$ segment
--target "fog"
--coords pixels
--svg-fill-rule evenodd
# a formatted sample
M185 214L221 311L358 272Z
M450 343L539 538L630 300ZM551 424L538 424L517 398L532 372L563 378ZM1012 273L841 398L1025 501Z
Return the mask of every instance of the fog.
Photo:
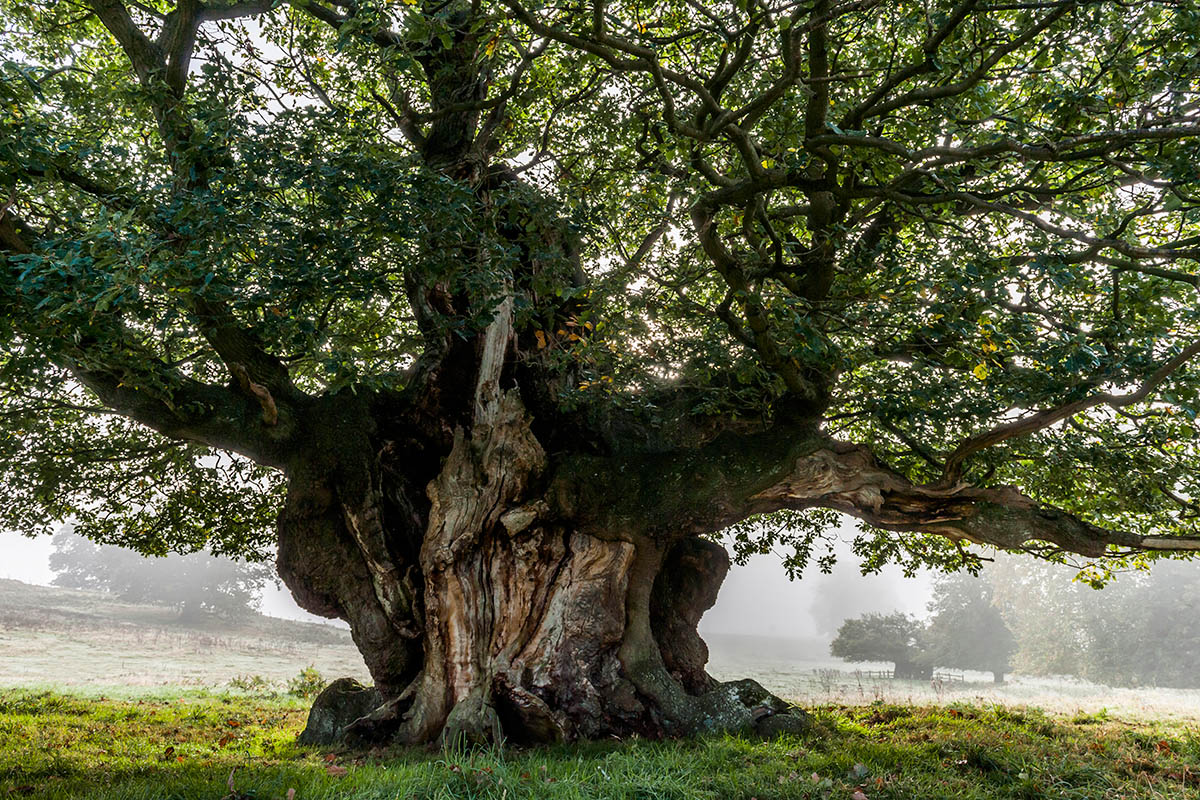
M5 531L0 533L0 579L10 579L38 585L50 585L56 575L48 566L53 547L50 535L31 538ZM305 621L330 622L322 618L309 614L297 606L286 588L269 584L264 588L260 611L269 616Z
M897 567L886 569L880 574L863 576L849 546L855 531L848 523L839 531L843 544L837 548L839 559L831 574L822 574L813 565L800 580L790 581L782 565L782 554L756 556L745 566L735 566L721 588L716 605L701 619L701 632L823 640L831 639L844 619L871 612L889 613L896 610L924 616L931 591L931 575L926 572L908 580Z
M838 534L844 543L838 548L839 560L831 574L822 574L814 567L800 580L790 581L781 563L781 554L755 556L747 565L734 567L721 588L716 605L703 617L700 628L703 633L829 641L845 618L871 612L885 613L897 610L924 616L932 584L928 573L906 579L898 569L889 569L878 575L862 576L848 545L855 532L848 522ZM0 532L0 577L48 586L55 576L48 563L53 549L49 535L32 539L9 532ZM305 612L296 605L286 588L268 584L264 590L260 610L266 615L296 620L328 622Z
M780 553L759 556L731 571L699 627L710 647L709 673L722 680L752 677L777 694L803 704L893 702L974 702L1019 703L1072 712L1119 708L1123 714L1200 721L1200 678L1194 672L1195 653L1200 652L1200 564L1159 563L1148 573L1125 574L1100 592L1072 580L1075 571L1022 556L998 555L980 577L940 578L926 571L907 579L897 567L864 577L849 547L856 530L848 519L837 532L839 560L829 575L812 568L800 581L788 580ZM154 604L114 591L82 597L72 589L88 588L88 571L102 564L121 566L124 582L151 584L154 568L173 574L185 564L146 560L116 548L99 551L86 541L65 533L57 550L51 536L30 539L0 531L0 576L36 586L0 582L0 686L39 683L104 686L228 686L234 677L251 676L279 688L308 664L327 676L370 678L344 627L299 610L286 590L268 582L257 614L247 614L245 604L189 622L180 604ZM918 618L905 623L918 631L905 647L929 672L901 680L892 675L894 650L853 653L851 662L832 657L829 646L844 621L870 613L889 615L897 611ZM1008 639L1008 660L979 655ZM199 584L215 587L210 572L200 572ZM184 579L166 584L169 595ZM992 684L998 667L1005 682Z

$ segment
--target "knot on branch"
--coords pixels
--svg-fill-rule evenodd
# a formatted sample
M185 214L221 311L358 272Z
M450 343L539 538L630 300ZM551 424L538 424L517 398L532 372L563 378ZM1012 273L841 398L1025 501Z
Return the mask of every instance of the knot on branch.
M244 394L258 402L262 409L262 421L269 426L275 426L278 421L278 410L275 402L270 392L266 387L251 380L245 366L239 363L230 364L230 370L239 388Z

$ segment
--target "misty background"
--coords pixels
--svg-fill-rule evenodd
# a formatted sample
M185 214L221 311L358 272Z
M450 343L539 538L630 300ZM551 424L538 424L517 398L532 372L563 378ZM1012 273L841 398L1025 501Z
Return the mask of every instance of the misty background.
M1115 710L1133 717L1200 719L1200 563L1160 562L1149 572L1124 573L1100 592L1075 579L1077 570L1019 555L996 554L979 578L922 571L909 578L896 566L865 577L850 545L857 532L854 520L843 518L836 532L838 561L829 575L812 566L799 581L788 580L781 553L758 556L732 570L699 627L709 647L708 673L719 681L753 678L771 691L801 705L892 703L1016 703L1073 713ZM287 590L267 580L257 613L247 606L247 589L275 571L265 565L236 569L227 561L200 554L155 559L117 548L102 548L67 531L32 539L0 531L0 685L103 686L105 691L134 687L177 686L290 692L294 682L319 683L340 675L370 680L344 623L314 617L297 608ZM200 596L190 587L209 587Z
M932 575L926 571L907 579L899 568L891 567L878 574L861 576L858 562L848 547L857 530L847 517L839 528L839 559L831 574L823 574L813 565L800 580L790 581L782 565L782 554L754 556L746 566L734 565L721 589L716 605L701 619L701 633L792 639L807 642L827 653L827 645L844 619L872 612L887 613L897 610L924 617L932 589ZM53 548L51 535L28 538L6 530L0 533L0 577L38 585L49 585L55 577L49 563ZM330 622L299 609L285 586L265 585L260 610L265 615L294 620Z

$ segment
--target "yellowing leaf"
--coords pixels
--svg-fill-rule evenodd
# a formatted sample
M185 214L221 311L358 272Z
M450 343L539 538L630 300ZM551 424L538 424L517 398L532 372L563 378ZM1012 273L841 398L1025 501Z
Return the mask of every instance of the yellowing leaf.
M974 376L981 381L986 380L989 374L989 370L986 364L981 363L981 364L976 365L972 371Z
M538 349L544 349L547 345L547 340L545 332L540 330L536 330L534 334L538 342Z

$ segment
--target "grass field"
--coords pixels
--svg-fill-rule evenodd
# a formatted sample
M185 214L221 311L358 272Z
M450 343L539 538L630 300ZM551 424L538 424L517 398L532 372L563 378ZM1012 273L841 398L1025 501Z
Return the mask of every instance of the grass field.
M183 624L168 608L124 603L106 595L0 580L0 686L31 685L131 696L152 687L226 688L236 676L258 676L279 688L309 664L328 678L347 676L370 680L346 629L247 614L236 620L204 619ZM892 703L924 705L954 703L1030 705L1063 714L1107 712L1122 718L1200 722L1200 691L1168 689L1115 689L1075 680L1016 677L1003 686L992 685L989 675L967 673L967 682L932 688L928 681L881 680L856 674L854 667L827 656L827 643L706 633L711 653L709 672L723 680L752 677L777 694L804 705Z
M0 800L19 797L119 800L289 800L342 799L449 800L453 798L580 800L587 798L738 800L789 798L820 800L1052 800L1200 800L1200 693L1174 690L1113 690L1081 682L1020 679L997 689L981 675L942 689L924 682L873 680L823 656L813 644L714 636L711 671L721 678L750 676L814 712L815 730L808 737L759 742L729 737L672 742L623 741L555 748L446 754L435 750L320 751L298 747L294 738L303 725L308 703L282 693L287 680L311 663L327 677L366 674L345 630L250 615L232 622L212 620L183 625L169 609L123 604L107 596L0 581ZM256 676L254 693L229 689L236 676Z
M347 799L447 800L454 798L577 800L584 798L757 800L800 798L855 800L856 790L869 800L1107 800L1182 800L1200 797L1200 732L1188 726L1122 722L1095 716L1060 718L1033 711L1001 708L874 706L817 708L815 729L808 737L759 742L731 737L666 742L630 741L530 750L501 749L448 754L426 749L319 751L294 744L305 715L300 702L286 699L189 691L162 693L131 701L20 689L0 690L0 797L83 798L98 800L287 800Z
M366 678L366 669L346 630L326 625L295 622L248 613L235 620L201 619L182 624L174 610L157 606L125 603L101 593L34 586L11 580L0 580L0 685L49 684L72 687L222 686L237 675L258 674L269 680L283 681L310 664L326 675Z

